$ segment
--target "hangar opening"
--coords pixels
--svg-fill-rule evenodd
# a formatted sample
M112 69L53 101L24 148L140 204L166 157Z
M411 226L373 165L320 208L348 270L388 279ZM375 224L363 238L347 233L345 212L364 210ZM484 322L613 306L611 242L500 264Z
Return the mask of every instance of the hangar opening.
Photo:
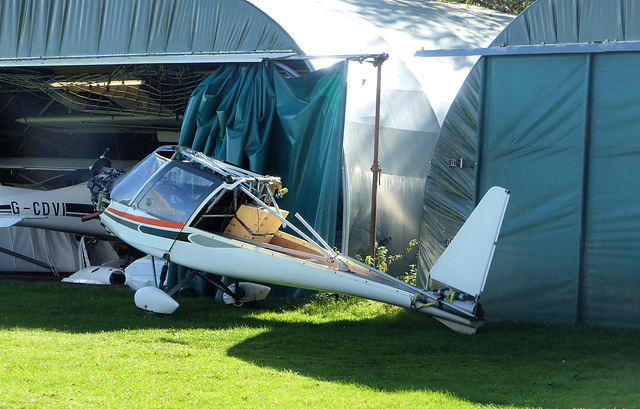
M31 186L41 189L55 188L61 174L80 168L86 168L105 151L116 167L131 165L161 144L178 142L181 125L190 95L202 81L225 63L259 63L265 59L300 54L297 46L279 26L249 3L242 1L135 2L123 1L98 2L76 1L26 2L4 3L0 6L2 29L0 41L0 119L4 126L0 138L3 148L0 158L0 184L15 186ZM77 259L73 245L53 245L74 242L59 240L56 232L35 232L25 227L3 228L2 253L4 271L43 270L48 263L53 270L72 272L78 269L78 263L60 261ZM288 62L292 70L303 73L309 71L305 62ZM13 253L30 255L14 260Z

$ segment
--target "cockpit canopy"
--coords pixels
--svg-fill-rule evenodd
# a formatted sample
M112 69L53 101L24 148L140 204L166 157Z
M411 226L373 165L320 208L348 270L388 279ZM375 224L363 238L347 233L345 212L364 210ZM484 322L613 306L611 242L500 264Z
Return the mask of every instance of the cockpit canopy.
M111 194L111 200L129 206L133 206L158 218L185 223L202 201L219 186L223 183L221 175L205 170L202 165L192 161L182 160L171 160L174 151L164 148L160 148L142 161L128 173L119 179L115 185Z
M167 152L159 149L148 156L140 162L130 171L125 175L117 179L111 192L111 200L127 205L130 205L137 194L147 182L152 175L161 167L171 159L162 154Z
M275 204L274 194L285 192L279 178L260 175L211 158L185 147L166 146L160 148L143 160L128 173L117 180L111 193L111 201L135 208L159 219L186 223L198 208L202 208L191 224L195 227L209 231L222 232L241 205L251 202L261 206L270 206Z

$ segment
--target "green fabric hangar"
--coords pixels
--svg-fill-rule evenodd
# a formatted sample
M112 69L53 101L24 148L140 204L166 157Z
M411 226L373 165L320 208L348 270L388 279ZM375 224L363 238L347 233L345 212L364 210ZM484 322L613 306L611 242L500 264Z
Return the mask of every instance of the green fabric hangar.
M637 327L640 321L639 274L640 254L640 84L636 79L640 63L640 0L539 0L518 16L487 49L467 51L482 55L462 86L443 123L426 183L421 231L420 266L421 280L426 286L427 272L484 192L495 184L511 190L512 195L482 300L488 317L497 320L529 320Z

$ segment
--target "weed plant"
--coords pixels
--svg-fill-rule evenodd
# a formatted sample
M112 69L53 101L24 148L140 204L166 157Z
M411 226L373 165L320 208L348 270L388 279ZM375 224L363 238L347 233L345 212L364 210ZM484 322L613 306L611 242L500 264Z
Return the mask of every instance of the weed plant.
M513 14L516 15L520 13L534 2L536 0L444 0L447 1L475 5L509 14Z

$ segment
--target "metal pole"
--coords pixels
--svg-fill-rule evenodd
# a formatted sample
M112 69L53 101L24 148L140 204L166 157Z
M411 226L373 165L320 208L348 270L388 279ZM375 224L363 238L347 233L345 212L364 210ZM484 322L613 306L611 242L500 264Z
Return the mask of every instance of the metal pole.
M373 172L372 181L371 212L369 254L375 266L376 229L377 221L377 192L380 181L380 174L382 170L379 163L378 157L379 149L380 127L380 115L381 93L381 75L382 63L386 60L387 56L385 55L382 57L378 57L374 59L374 64L377 68L377 80L376 99L375 114L374 137L374 147L373 164L370 170Z
M53 267L49 264L46 263L22 254L18 253L6 248L2 247L0 247L0 252L8 255L17 258L27 261L36 265L44 268L53 271Z

